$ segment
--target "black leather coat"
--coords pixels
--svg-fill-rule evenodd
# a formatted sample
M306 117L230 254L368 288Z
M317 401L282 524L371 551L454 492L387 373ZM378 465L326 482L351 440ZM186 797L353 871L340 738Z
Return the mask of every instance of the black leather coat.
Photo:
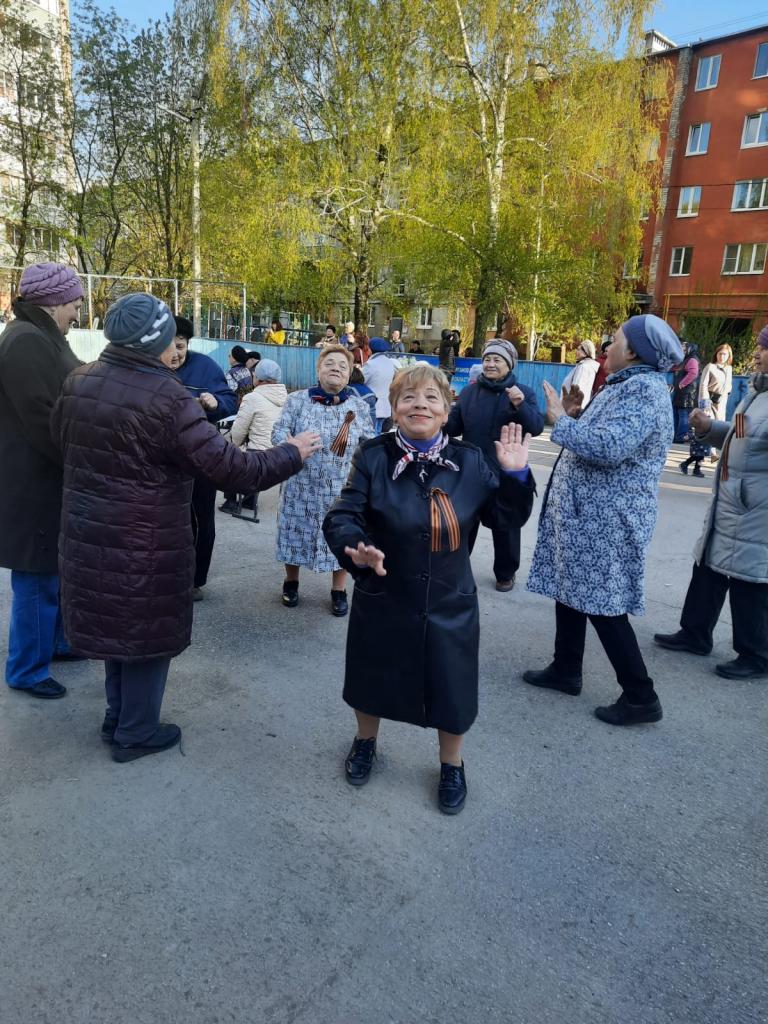
M530 515L534 493L532 476L524 483L503 474L500 480L492 473L478 447L452 440L441 454L459 466L459 473L433 464L412 463L395 482L391 476L402 453L390 433L361 444L354 456L350 478L322 524L326 539L342 567L349 569L356 580L348 629L344 700L354 708L369 714L462 734L468 730L477 715L479 622L478 603L467 543L470 531L480 518L485 525L506 528L523 525ZM440 551L432 552L431 489L440 489L449 496L460 527L459 549L450 552L446 526L442 524ZM378 546L385 554L386 577L358 569L344 553L344 546L355 547L360 540Z

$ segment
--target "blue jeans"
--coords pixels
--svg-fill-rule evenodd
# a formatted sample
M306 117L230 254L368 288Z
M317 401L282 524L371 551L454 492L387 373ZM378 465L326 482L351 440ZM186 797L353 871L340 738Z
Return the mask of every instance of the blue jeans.
M689 432L689 410L682 408L674 408L674 430L675 428L674 441L677 443L681 443Z
M67 653L68 649L63 633L59 605L59 575L14 571L10 575L13 596L10 623L8 656L6 664L6 681L11 688L28 688L50 677L50 663L54 653Z

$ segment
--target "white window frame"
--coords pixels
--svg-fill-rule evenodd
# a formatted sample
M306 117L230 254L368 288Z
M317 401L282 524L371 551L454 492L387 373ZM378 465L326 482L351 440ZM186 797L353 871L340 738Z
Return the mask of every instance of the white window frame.
M693 252L693 246L680 246L673 248L671 257L669 277L677 277L690 276ZM687 271L682 270L685 264L686 252L690 252L690 256ZM675 265L677 261L679 269L675 271Z
M760 141L761 130L763 126L763 119L768 126L768 111L761 111L753 114L746 115L743 128L741 148L754 148L768 145L768 130L766 130L764 140ZM757 141L751 142L746 142L747 133L750 122L757 119L758 128L757 129Z
M753 79L759 78L768 77L768 41L758 44L754 69L753 75ZM765 53L765 69L762 73L758 74L758 69L760 61L761 53Z
M376 326L375 314L377 303L369 303L368 328Z
M397 283L395 294L398 297L404 297L406 294L406 283L403 279Z
M751 243L725 244L721 274L725 276L736 276L759 275L764 273L768 251L768 243L749 242ZM738 270L741 260L742 250L752 248L749 270ZM734 270L725 270L726 262L729 258L729 250L736 250L734 261ZM755 269L756 257L759 249L762 249L762 265L759 269Z
M740 180L735 182L731 208L732 212L753 212L768 209L768 177L759 179L750 179ZM737 206L736 203L739 186L747 186L747 205L743 206ZM757 205L749 205L749 201L755 191L759 194L759 200Z
M418 327L421 329L428 329L432 327L433 312L433 308L420 306L418 309Z
M704 155L708 152L708 148L711 132L711 122L702 122L690 125L689 130L685 156ZM694 132L696 129L700 129L699 136L699 142L704 135L704 129L706 126L706 141L703 149L691 149Z
M688 218L698 216L700 210L702 189L701 186L687 186L681 187L677 213L677 218ZM695 198L695 210L691 209L691 198ZM685 203L686 196L689 201ZM692 196L686 194L694 194Z
M718 84L721 61L721 55L719 54L699 58L697 68L695 91L703 91L716 88ZM702 85L702 71L706 70L706 80Z

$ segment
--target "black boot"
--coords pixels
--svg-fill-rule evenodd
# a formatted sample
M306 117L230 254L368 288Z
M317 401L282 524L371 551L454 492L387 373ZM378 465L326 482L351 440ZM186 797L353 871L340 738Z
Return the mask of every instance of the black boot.
M285 607L292 608L297 606L299 600L298 595L299 581L284 580L282 594L282 602Z
M348 782L354 786L362 786L368 781L376 755L376 737L364 739L355 737L345 762L345 775Z
M683 474L687 475L688 471L688 467L690 466L691 460L690 458L680 463L680 470Z
M710 655L711 647L701 647L682 629L672 634L664 634L658 633L654 635L654 640L656 644L666 649L674 651L681 651L704 656Z
M458 814L463 808L466 800L467 790L464 764L462 760L461 767L446 763L441 763L441 770L438 791L438 806L443 813L453 815Z
M613 705L597 707L594 712L595 716L602 721L617 726L625 726L658 722L663 718L662 708L658 697L654 695L653 699L647 703L639 704L631 704L623 693Z
M141 743L124 745L125 744L115 744L112 753L112 759L119 763L126 763L142 757L157 753L175 746L180 742L181 730L176 724L161 724L153 735Z
M696 462L692 471L692 476L703 478L705 475L702 470L699 462Z
M342 590L332 590L331 594L332 614L337 617L345 617L348 613L348 604L346 591Z
M553 662L548 667L543 670L528 670L523 673L523 679L531 685L554 690L573 696L578 696L582 688L582 673L566 676L556 670Z

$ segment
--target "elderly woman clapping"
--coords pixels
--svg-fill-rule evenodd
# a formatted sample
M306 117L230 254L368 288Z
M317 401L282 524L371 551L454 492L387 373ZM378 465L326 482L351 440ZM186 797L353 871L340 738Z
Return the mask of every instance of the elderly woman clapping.
M634 316L618 330L606 356L607 382L578 419L568 415L554 389L545 384L549 416L555 421L551 439L562 448L544 498L528 589L556 600L556 634L554 661L544 670L526 672L523 677L530 684L574 695L580 694L587 619L591 621L612 664L623 692L615 704L595 709L598 718L613 725L627 725L661 720L662 710L627 615L644 613L643 581L646 551L654 530L658 501L658 483L673 436L673 422L664 372L682 359L682 347L673 330L660 317Z
M282 487L278 513L277 559L285 564L286 577L283 585L282 600L285 607L294 608L298 603L299 572L301 565L320 573L332 572L331 607L333 616L346 616L348 609L345 587L346 573L326 544L321 528L324 517L346 481L354 452L361 439L371 437L374 433L368 406L348 385L353 364L352 354L340 345L330 345L320 351L317 363L318 386L290 394L272 433L272 443L278 444L291 434L306 430L318 433L322 439L322 448L295 477Z

